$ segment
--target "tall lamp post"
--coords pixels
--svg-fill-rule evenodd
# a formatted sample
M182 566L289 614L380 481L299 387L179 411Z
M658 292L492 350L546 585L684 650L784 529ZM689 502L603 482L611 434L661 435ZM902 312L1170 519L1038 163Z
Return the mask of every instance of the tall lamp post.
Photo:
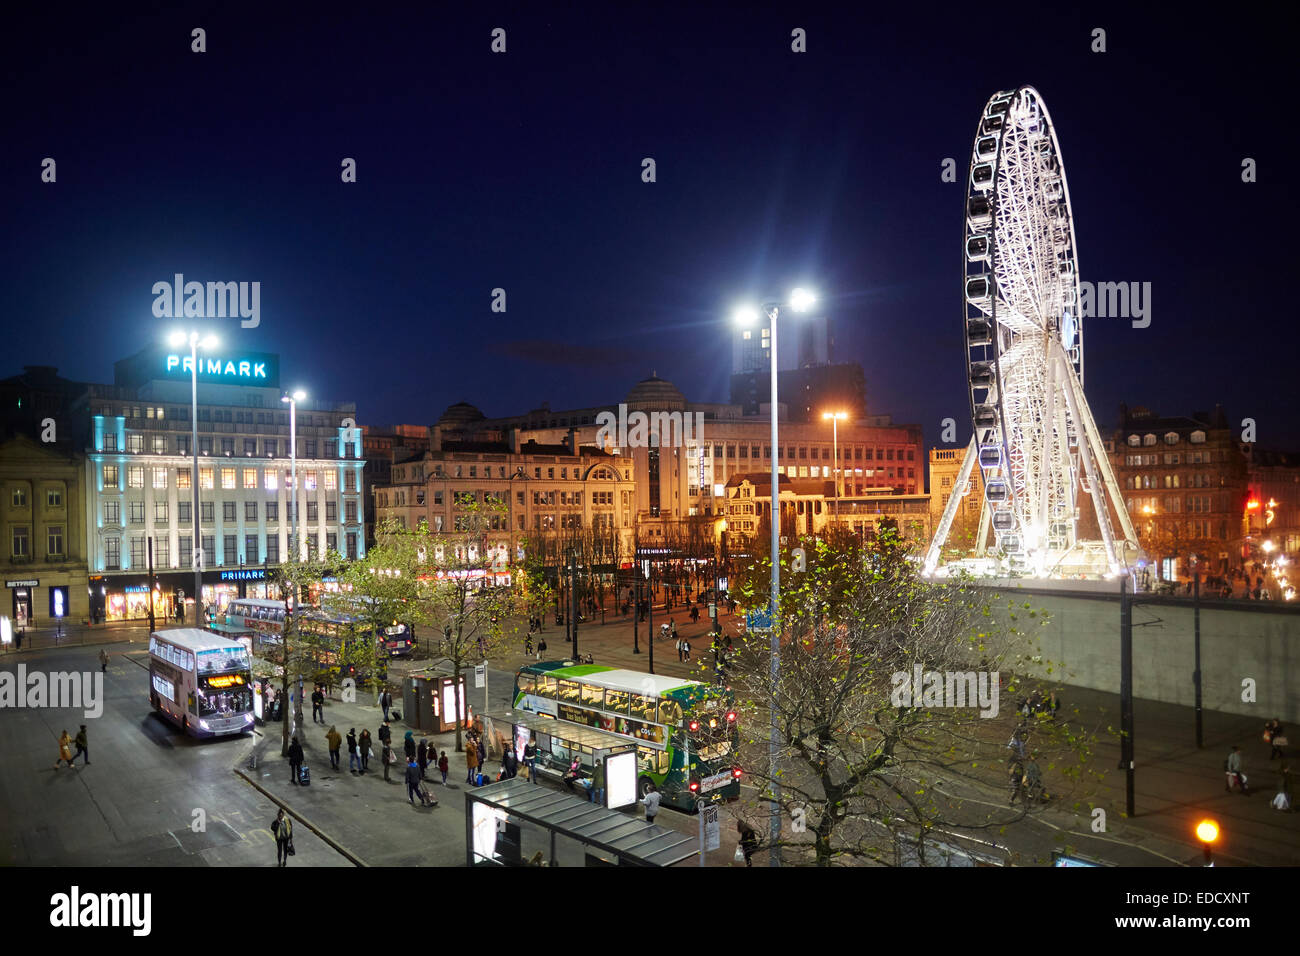
M188 342L191 352L190 364L192 376L192 433L191 438L192 470L191 474L193 533L191 561L194 572L194 584L195 628L203 628L202 589L202 541L201 536L197 426L197 354L199 347L210 351L220 343L216 336L208 335L201 338L198 331L189 332L177 331L171 334L169 341L172 346L179 348Z
M307 397L305 391L299 389L282 395L281 401L290 405L290 449L292 497L290 503L290 522L291 526L290 549L290 561L295 564L299 561L299 544L297 531L299 499L296 475L296 404ZM302 713L304 684L301 672L298 677L298 691L295 703L295 719L299 728L302 723ZM297 575L293 579L293 611L297 614L301 596L297 592Z
M776 697L779 672L780 638L779 632L780 532L778 404L778 322L780 309L785 303L769 302L763 304L762 310L770 322L769 362L770 366L771 461L771 573L769 610L771 702L770 707L769 772L772 795L770 806L770 866L780 867L779 843L781 834L780 788L778 781L780 737ZM804 312L816 303L815 295L797 287L790 295L789 308L795 312ZM735 322L743 328L756 325L759 312L751 307L743 307L735 313Z
M831 420L833 425L833 456L834 466L833 475L835 482L835 497L834 514L838 525L839 511L838 506L840 495L840 462L838 455L837 433L839 420L846 420L848 416L847 412L841 411L834 412L824 412L822 416L823 420Z

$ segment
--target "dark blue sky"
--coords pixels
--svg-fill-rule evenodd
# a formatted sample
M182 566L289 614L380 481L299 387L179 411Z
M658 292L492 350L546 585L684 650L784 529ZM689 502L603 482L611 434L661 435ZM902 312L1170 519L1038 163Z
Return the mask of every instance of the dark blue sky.
M946 415L969 431L959 310L963 185L940 182L941 160L955 157L962 181L979 112L991 92L1026 82L1040 89L1058 129L1075 215L1083 280L1152 282L1152 326L1099 318L1086 325L1087 396L1103 426L1123 400L1175 415L1224 403L1231 418L1256 417L1262 444L1300 447L1294 371L1300 336L1290 299L1296 227L1293 54L1263 13L1202 17L1099 8L1089 13L969 4L902 15L858 5L778 8L568 4L460 12L455 4L372 15L363 5L268 14L261 5L208 4L114 16L60 10L9 21L3 42L6 114L0 163L5 375L25 364L55 364L69 377L111 381L111 363L163 335L169 323L153 318L151 284L180 272L192 279L261 281L261 327L244 331L231 319L218 330L233 347L280 352L287 383L358 403L361 422L432 422L447 404L468 399L493 415L614 400L653 368L697 400L726 400L730 353L727 319L734 302L806 284L820 290L836 323L838 358L864 364L870 410L922 423L929 443ZM341 158L357 158L358 184L340 183ZM791 28L806 28L809 53L790 53ZM1089 52L1091 28L1106 28L1108 53ZM1241 183L1242 157L1258 160L1259 183ZM58 184L40 183L40 161L57 159ZM189 52L193 26L206 28L208 53ZM506 28L508 53L490 53L490 31ZM656 158L658 182L641 183L640 161ZM507 290L508 312L489 311L495 287Z

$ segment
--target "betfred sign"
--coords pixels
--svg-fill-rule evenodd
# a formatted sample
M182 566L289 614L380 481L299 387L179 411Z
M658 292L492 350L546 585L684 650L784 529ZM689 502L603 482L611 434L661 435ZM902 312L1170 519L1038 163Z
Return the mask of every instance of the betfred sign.
M729 771L703 778L700 785L700 793L706 793L718 789L728 784L733 778L733 774Z

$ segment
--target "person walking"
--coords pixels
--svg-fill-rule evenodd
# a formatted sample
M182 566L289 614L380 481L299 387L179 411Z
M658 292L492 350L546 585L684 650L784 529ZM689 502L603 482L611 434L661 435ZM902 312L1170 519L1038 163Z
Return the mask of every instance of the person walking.
M437 764L441 777L443 786L446 786L449 769L449 762L445 751L442 751Z
M73 758L75 762L76 757L84 754L84 764L89 765L88 744L86 725L82 724L75 739L76 752Z
M313 720L314 723L318 721L324 725L323 713L324 695L320 686L317 684L311 696Z
M524 749L524 763L528 771L528 778L530 783L537 784L536 764L537 750L535 742L530 738Z
M292 852L292 837L293 831L292 820L281 807L278 812L272 827L272 833L275 838L277 853L277 865L283 867L287 865L287 861Z
M384 723L388 723L390 719L390 712L392 705L392 696L386 688L380 695L380 704L383 714Z
M427 738L422 738L417 748L417 765L419 766L421 779L425 779L426 769L428 765L428 749Z
M414 805L419 794L420 780L420 773L418 765L413 758L408 761L406 768L405 777L408 789L408 802Z
M1247 777L1242 771L1242 761L1239 745L1233 745L1232 749L1225 761L1224 765L1227 776L1225 790L1231 792L1234 781L1238 785L1243 795L1248 795Z
M737 827L739 838L739 847L743 854L745 864L748 868L752 866L751 857L758 849L759 839L755 830L743 820L737 820Z
M364 774L368 771L368 762L369 758L372 753L372 745L373 739L368 729L363 729L358 743L361 768L361 773Z
M689 640L683 639L682 643L683 659L686 662L690 662L692 649Z
M331 725L326 735L332 769L338 770L340 766L340 751L342 743L342 737L337 731L335 726Z
M106 673L106 669L108 665L109 658L105 649L101 649L99 655L99 659L101 666L101 674Z
M1270 744L1271 748L1269 760L1277 758L1284 759L1284 753L1282 748L1288 746L1289 742L1285 735L1284 729L1279 718L1274 717L1265 727L1264 739Z
M537 646L536 659L540 661L543 659L547 649L547 644L544 636L539 638Z
M645 808L645 819L648 824L653 824L659 810L661 800L661 796L654 784L650 783L646 794L640 802Z
M1023 780L1026 802L1031 806L1044 796L1041 771L1036 761L1036 753L1030 756L1029 762L1026 766Z
M54 766L57 771L62 762L66 761L70 767L76 768L73 762L72 743L72 739L66 730L64 730L59 740L59 756Z
M349 752L349 764L351 773L358 773L360 768L360 758L358 750L358 743L356 735L355 728L350 728L349 732L346 738Z
M304 752L297 736L293 736L288 751L288 757L291 769L291 783L295 785L299 785L300 774L301 768L304 761Z
M479 765L478 758L478 750L476 745L473 740L466 741L465 757L467 768L467 775L466 782L471 785L475 784L475 776Z

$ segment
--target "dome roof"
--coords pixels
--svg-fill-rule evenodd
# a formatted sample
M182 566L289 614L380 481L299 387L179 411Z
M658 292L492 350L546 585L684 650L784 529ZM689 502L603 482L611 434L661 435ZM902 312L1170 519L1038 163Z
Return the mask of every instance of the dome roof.
M653 375L637 383L628 393L625 400L627 405L634 410L639 407L645 410L661 410L668 411L685 409L687 404L685 396L670 382Z
M466 402L459 402L448 407L439 419L436 425L443 426L449 425L453 426L483 420L485 416L478 408Z

